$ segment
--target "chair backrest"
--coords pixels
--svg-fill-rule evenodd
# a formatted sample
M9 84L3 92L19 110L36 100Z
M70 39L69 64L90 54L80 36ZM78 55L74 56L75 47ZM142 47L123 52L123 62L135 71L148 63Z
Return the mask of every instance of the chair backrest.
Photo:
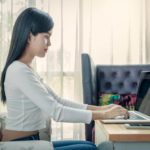
M92 60L88 54L82 54L81 57L82 71L82 75L83 91L84 103L86 104L97 105L97 94L96 87L97 89L96 84L97 83L96 76L96 69L94 64Z
M98 104L98 100L100 92L101 93L111 93L126 94L130 93L131 94L137 94L138 87L140 79L141 72L146 71L150 71L150 65L103 65L93 65L93 61L92 60L88 54L82 54L82 74L83 88L84 102L88 104Z
M98 92L101 93L113 93L124 94L128 93L135 94L137 93L137 89L139 84L141 72L144 71L150 71L150 65L98 65L97 68L97 84Z

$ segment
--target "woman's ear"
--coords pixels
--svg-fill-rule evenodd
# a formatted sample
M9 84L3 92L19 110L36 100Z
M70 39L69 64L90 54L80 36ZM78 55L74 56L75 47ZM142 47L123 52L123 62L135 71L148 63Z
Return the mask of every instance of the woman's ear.
M33 34L31 32L28 37L27 43L30 44L31 41L33 37Z

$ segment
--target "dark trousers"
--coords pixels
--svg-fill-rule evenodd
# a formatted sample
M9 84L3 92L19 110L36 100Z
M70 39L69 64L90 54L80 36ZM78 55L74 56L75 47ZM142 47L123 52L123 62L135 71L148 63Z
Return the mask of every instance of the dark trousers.
M73 140L70 140L66 141L53 141L54 150L97 150L97 149L94 143L87 141Z

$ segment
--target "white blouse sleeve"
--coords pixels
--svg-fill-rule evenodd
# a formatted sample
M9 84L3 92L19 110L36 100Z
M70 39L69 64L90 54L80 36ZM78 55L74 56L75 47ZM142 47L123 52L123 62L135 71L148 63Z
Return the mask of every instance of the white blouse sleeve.
M87 104L82 104L73 102L66 99L62 98L55 94L51 88L45 84L43 83L46 88L47 89L49 94L53 96L55 100L58 100L56 101L62 104L62 105L74 108L82 109L86 110L87 108Z
M17 88L18 88L35 104L44 111L49 114L51 118L52 118L56 121L63 122L67 122L86 123L90 123L92 119L92 112L88 110L82 110L77 108L73 108L68 106L65 106L58 102L51 93L49 93L47 89L40 81L31 70L31 69L26 66L21 66L23 67L17 68L13 71L14 77L14 83L15 83Z

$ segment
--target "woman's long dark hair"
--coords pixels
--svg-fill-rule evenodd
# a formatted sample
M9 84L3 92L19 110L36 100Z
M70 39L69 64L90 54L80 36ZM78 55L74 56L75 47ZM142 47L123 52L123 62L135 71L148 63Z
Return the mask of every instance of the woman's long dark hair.
M37 35L38 33L47 32L51 30L53 28L54 24L52 18L46 13L35 8L30 8L32 7L25 9L18 17L14 25L11 41L9 51L7 58L6 63L2 72L1 79L1 99L4 104L6 103L6 98L4 86L5 77L8 66L14 61L18 59L22 56L25 49L27 45L27 41L31 32L33 35Z

